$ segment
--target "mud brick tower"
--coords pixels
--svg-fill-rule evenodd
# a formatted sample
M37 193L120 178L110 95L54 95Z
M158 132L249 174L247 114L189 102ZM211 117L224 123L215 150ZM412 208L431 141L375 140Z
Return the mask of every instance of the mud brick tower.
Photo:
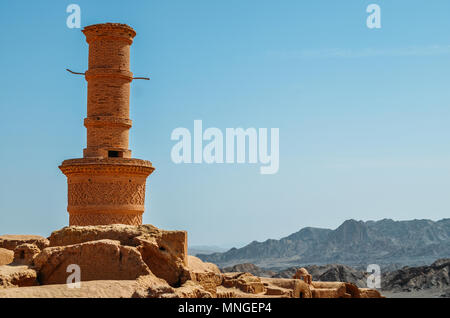
M85 78L88 83L87 106L87 116L84 120L84 125L87 130L87 146L83 151L83 158L65 160L59 167L67 177L68 187L68 208L70 225L91 225L122 224L137 225L142 224L142 216L144 209L146 179L154 170L150 161L131 158L131 152L128 148L129 144L129 130L133 124L129 117L129 105L130 85L133 79L133 74L129 71L130 59L130 47L137 32L127 25L112 23L89 25L82 30L89 45L89 67L85 73Z

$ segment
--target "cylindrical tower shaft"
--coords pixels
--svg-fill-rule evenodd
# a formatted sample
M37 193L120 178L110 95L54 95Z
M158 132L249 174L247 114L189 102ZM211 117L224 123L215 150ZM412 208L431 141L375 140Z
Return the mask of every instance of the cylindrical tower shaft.
M87 114L84 124L87 129L87 147L83 152L84 157L114 157L131 158L129 147L129 130L132 124L129 118L129 107L130 85L133 75L130 71L130 47L136 34L132 28L126 25L108 23L89 26L83 29L89 48L89 68L86 73L85 77L88 83Z
M123 24L109 23L86 26L83 31L89 46L89 67L85 74L88 85L87 116L83 122L87 130L87 146L83 152L83 158L65 160L60 167L61 171L67 176L68 188L68 204L67 209L70 216L69 225L94 225L113 224L117 223L135 225L142 224L142 215L144 211L146 179L155 170L150 161L132 158L129 148L129 133L132 123L129 117L129 106L130 86L133 76L129 69L130 59L130 47L136 33L132 28Z

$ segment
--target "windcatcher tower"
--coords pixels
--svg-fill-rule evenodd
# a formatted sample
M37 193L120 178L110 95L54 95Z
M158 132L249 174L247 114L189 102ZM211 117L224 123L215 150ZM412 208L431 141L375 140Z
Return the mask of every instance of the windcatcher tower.
M125 24L108 23L88 26L82 30L89 45L89 68L85 73L85 78L88 83L87 116L84 120L84 125L87 130L87 146L83 151L83 158L65 160L59 168L67 176L68 188L68 208L70 225L91 225L122 224L137 225L142 224L142 216L144 209L146 179L154 170L150 161L131 158L131 150L129 150L129 130L132 126L132 122L129 117L129 107L130 85L133 79L133 74L129 71L130 59L130 47L136 34L132 28Z

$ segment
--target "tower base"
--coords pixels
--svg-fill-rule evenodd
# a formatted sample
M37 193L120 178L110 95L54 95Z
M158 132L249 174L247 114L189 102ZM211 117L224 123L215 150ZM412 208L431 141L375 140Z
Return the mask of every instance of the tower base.
M59 168L67 176L68 188L68 205L67 210L70 216L70 225L77 225L81 226L92 225L125 224L132 225L142 225L142 215L144 211L146 178L155 170L150 161L130 158L82 158L65 160Z

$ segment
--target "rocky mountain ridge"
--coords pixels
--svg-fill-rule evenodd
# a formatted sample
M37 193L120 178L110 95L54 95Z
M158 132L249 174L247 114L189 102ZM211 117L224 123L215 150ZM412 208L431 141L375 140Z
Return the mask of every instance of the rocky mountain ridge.
M379 221L365 221L347 220L335 230L307 227L279 240L269 239L263 242L255 241L239 249L233 248L224 253L202 254L197 254L198 257L205 261L214 263L221 267L226 267L244 263L251 263L266 269L278 270L293 266L314 264L319 265L337 263L355 266L366 266L370 264L378 264L382 266L387 264L414 265L431 264L435 259L450 257L450 219L443 219L438 221L424 220L396 221L389 219L384 219Z

